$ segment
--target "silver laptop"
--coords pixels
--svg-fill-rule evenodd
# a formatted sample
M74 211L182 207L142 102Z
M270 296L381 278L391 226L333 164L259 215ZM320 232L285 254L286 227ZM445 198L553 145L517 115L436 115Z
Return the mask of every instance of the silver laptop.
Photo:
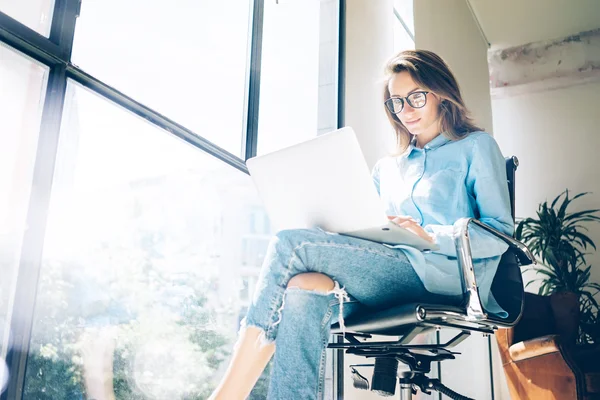
M384 206L379 197L368 167L354 132L349 126L292 146L247 160L247 166L273 225L276 230L318 227L326 231L388 244L405 244L421 250L436 250L437 246L388 220Z

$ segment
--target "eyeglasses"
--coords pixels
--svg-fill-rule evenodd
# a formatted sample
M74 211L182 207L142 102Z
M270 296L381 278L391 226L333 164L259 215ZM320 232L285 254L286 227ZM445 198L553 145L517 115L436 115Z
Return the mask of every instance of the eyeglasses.
M412 108L421 108L425 106L427 101L427 94L430 92L424 91L416 91L403 98L404 97L392 97L386 100L384 103L388 110L393 114L398 114L403 110L404 106L404 98Z

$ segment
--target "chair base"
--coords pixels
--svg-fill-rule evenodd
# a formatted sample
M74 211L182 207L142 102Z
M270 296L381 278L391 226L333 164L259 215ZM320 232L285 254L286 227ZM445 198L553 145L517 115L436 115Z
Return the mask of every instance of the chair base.
M370 335L347 332L343 335L349 343L329 343L328 348L346 349L346 354L353 354L375 359L375 364L360 364L350 365L354 387L360 389L373 391L383 396L391 396L395 395L397 377L400 387L402 400L412 400L412 396L420 389L423 393L430 394L432 389L438 391L453 399L462 400L471 400L455 392L445 386L437 379L431 379L425 375L431 371L431 363L455 358L454 354L460 354L447 349L457 345L470 335L470 331L462 331L445 344L405 344L405 340L377 342L360 342L357 337L369 338ZM357 371L355 367L365 367L368 366L375 367L370 387L368 380ZM404 371L398 374L398 362L408 365L411 371Z
M433 379L426 376L425 373L409 371L404 371L398 374L398 378L400 389L400 400L412 400L414 394L417 394L417 389L426 394L431 396L431 391L437 391L452 399L459 400L473 400L454 391L441 383L439 379ZM383 385L379 382L377 387L375 383L379 371L375 371L373 375L372 385L370 388L368 380L357 371L354 367L361 366L373 366L375 365L359 364L350 366L355 388L363 390L370 390L383 396L393 396L395 393L395 377L386 381ZM391 376L389 375L383 377L384 381ZM394 373L397 373L397 364Z
M444 385L437 379L428 378L424 373L415 373L411 371L400 372L399 381L401 392L400 400L412 400L412 396L417 393L417 387L424 393L430 395L432 390L437 391L452 399L459 400L474 400L455 392Z

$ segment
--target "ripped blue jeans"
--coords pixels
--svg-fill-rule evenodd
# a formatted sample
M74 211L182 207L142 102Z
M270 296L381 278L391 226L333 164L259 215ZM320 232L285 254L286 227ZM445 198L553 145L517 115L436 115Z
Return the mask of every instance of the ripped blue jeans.
M316 229L283 230L275 235L269 246L252 301L246 316L242 321L240 331L249 326L258 327L262 332L258 339L262 345L275 342L276 346L268 395L268 400L323 399L326 353L331 325L339 321L342 328L344 319L356 312L371 308L380 308L417 301L439 301L441 296L428 293L403 252L374 242L336 234L332 234ZM327 293L286 286L292 277L306 272L318 272L329 276L334 282L335 288Z

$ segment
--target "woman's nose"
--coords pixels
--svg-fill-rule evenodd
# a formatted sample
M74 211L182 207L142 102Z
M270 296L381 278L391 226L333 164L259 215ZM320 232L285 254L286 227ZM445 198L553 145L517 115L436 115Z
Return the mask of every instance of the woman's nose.
M401 114L405 116L408 115L412 114L415 110L413 107L408 104L408 102L405 102L404 106L401 112Z

